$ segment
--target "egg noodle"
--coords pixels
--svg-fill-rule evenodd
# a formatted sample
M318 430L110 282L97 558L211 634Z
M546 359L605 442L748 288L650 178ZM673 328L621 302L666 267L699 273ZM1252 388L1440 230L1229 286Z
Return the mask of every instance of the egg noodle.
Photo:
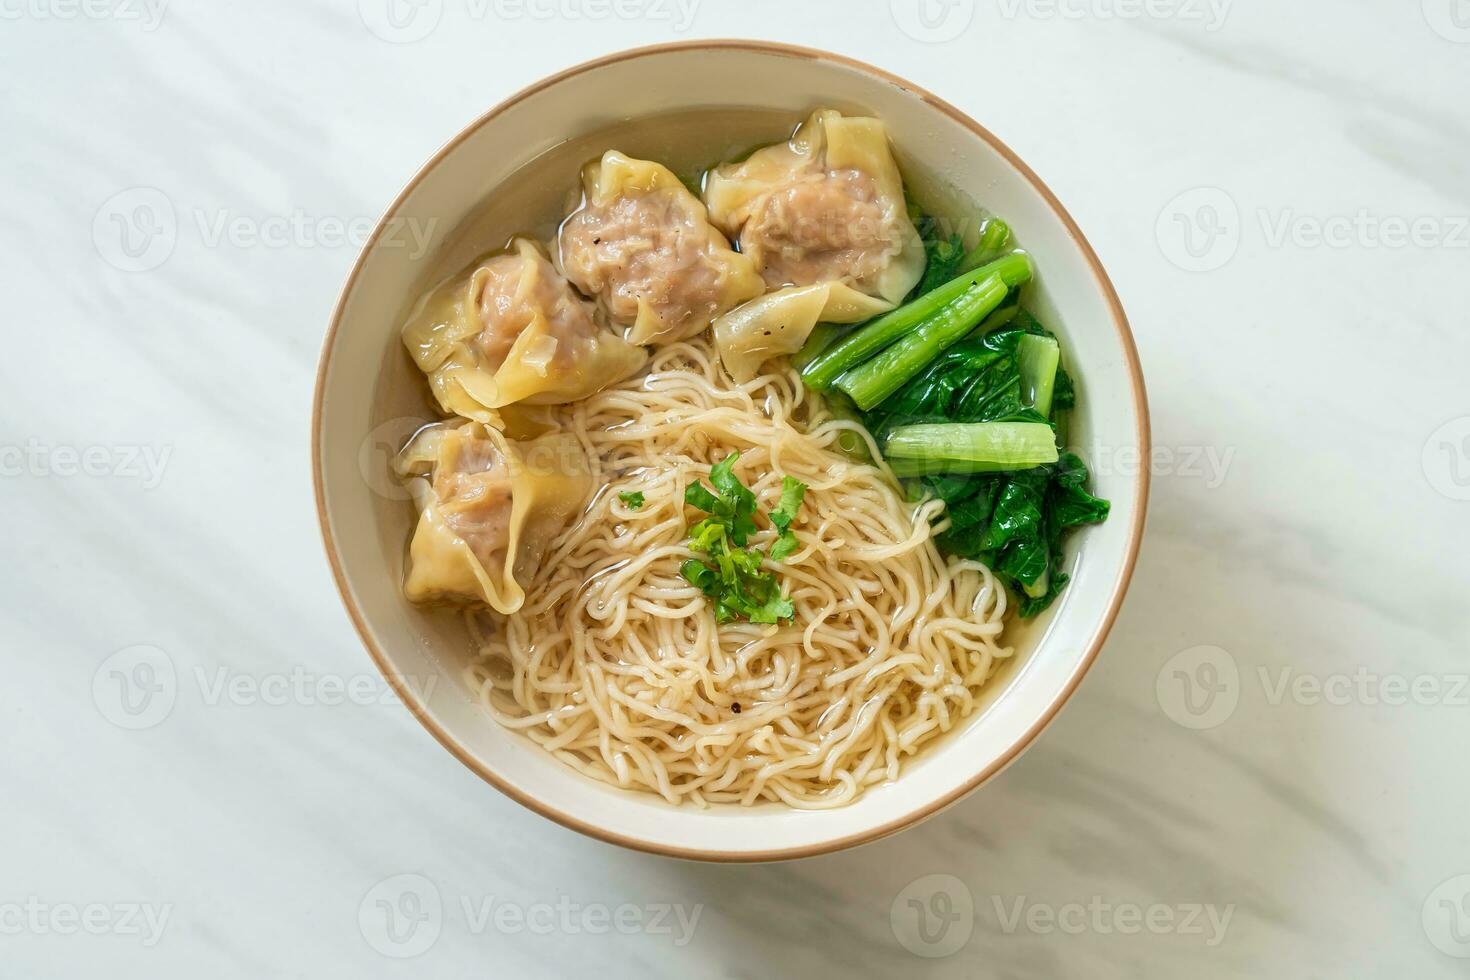
M975 710L978 691L1010 649L1000 644L1008 593L980 562L943 559L933 543L942 502L906 503L887 468L855 461L838 448L839 439L872 441L859 424L834 418L785 363L739 385L726 374L708 338L659 347L645 373L571 405L549 410L550 419L581 441L600 477L585 513L555 540L516 614L468 613L478 652L466 675L500 724L523 733L575 770L605 783L658 794L671 803L750 805L766 799L809 810L842 806L876 784L897 778L904 760ZM755 494L762 514L777 508L783 475L809 485L794 531L801 547L783 562L766 561L794 602L795 618L779 625L717 623L709 600L681 576L689 524L699 516L684 504L685 489L736 450L741 454L735 473ZM762 520L751 545L765 551L776 533ZM635 510L618 493L644 494Z

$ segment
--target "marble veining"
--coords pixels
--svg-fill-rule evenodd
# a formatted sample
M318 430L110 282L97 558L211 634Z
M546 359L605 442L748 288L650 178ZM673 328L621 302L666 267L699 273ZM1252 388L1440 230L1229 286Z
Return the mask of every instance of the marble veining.
M7 356L0 358L6 681L0 688L0 977L730 976L1157 977L1460 977L1470 962L1470 839L1464 831L1470 504L1470 340L1463 326L1470 253L1470 10L1462 0L1366 4L1101 0L744 0L262 0L14 0L0 3L0 233ZM394 702L359 645L332 586L315 527L307 446L314 366L329 312L363 235L415 168L462 125L518 87L588 57L639 44L706 36L756 36L840 50L913 79L969 111L1014 147L1056 190L1099 250L1127 306L1147 370L1157 445L1152 521L1129 600L1100 661L1058 721L1019 762L971 798L918 828L854 852L772 867L710 867L627 853L572 834L520 808L468 773Z

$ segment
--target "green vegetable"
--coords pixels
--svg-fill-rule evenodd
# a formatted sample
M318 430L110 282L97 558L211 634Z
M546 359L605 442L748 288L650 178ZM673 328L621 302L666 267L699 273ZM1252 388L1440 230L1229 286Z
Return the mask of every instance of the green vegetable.
M897 475L906 477L939 473L982 473L1021 470L1056 462L1059 457L1053 430L1046 423L1026 422L984 422L980 423L958 423L920 424L893 429L885 441L883 451Z
M910 298L922 296L965 271L964 263L966 258L963 237L956 234L941 238L938 221L930 216L920 216L915 223L926 252L926 268L921 280L910 294Z
M1020 339L1017 350L1017 360L1023 400L1044 417L1050 417L1056 377L1060 359L1059 345L1054 338L1032 334L1028 334Z
M617 497L631 510L638 510L642 508L645 502L645 495L641 492L619 492Z
M984 561L1015 594L1020 615L1030 618L1047 608L1065 588L1069 579L1063 568L1065 535L1072 527L1105 520L1110 505L1086 492L1087 468L1076 455L1060 451L1055 462L1020 471L988 473L932 473L909 479L914 497L927 493L945 501L951 527L936 540L943 553ZM1055 369L1049 415L1043 414L1032 391L1040 386L1046 361L1039 359L1023 371L1022 354L1036 340L1056 341L1032 315L1008 302L971 335L949 348L906 385L863 418L881 445L895 430L919 424L1012 423L1047 424L1057 432L1056 445L1065 445L1065 412L1076 403L1072 380L1059 364ZM928 465L889 455L896 474L924 473ZM1027 360L1045 351L1035 347ZM986 328L1004 319L1008 321L993 329Z
M927 259L924 276L905 305L852 329L821 329L793 360L808 388L822 392L834 416L863 422L912 500L930 494L945 502L948 527L936 541L943 553L984 561L1015 595L1021 617L1032 617L1048 607L1066 587L1064 538L1073 527L1105 520L1111 505L1087 492L1088 471L1080 458L1066 451L1067 412L1076 405L1076 391L1055 338L1020 305L1020 287L1033 276L1029 257L1014 250L1010 227L998 217L985 221L975 248L964 254L960 237L940 235L937 222L910 207ZM999 299L990 292L992 275L1002 284Z
M1064 369L1059 367L1055 380L1052 405L1053 411L1065 411L1075 407L1075 391L1071 377Z
M860 409L870 409L882 402L927 367L938 354L967 335L1007 297L1008 287L999 275L992 273L975 283L929 318L924 320L909 333L867 361L843 374L835 385L848 394Z
M798 371L802 370L827 348L844 330L844 325L829 323L817 323L801 349L790 357L790 362Z
M939 537L939 545L946 553L982 560L1021 595L1020 614L1028 618L1046 609L1064 589L1070 577L1062 570L1064 534L1071 528L1107 519L1110 503L1090 495L1084 487L1089 473L1080 458L1070 452L1061 454L1057 464L1019 473L974 477L945 486L938 481L925 481L929 489L945 497L952 528Z
M943 553L984 561L1017 595L1021 616L1032 617L1047 608L1065 588L1069 578L1063 569L1065 533L1073 527L1106 519L1110 504L1086 492L1087 468L1075 454L1063 452L1053 464L1010 473L923 476L919 488L944 500L952 527L937 540ZM984 335L974 335L949 349L924 372L880 407L886 414L869 422L880 430L891 430L913 421L1002 422L1048 422L1060 432L1063 413L1075 403L1071 378L1058 366L1054 376L1050 417L1040 414L1022 379L1021 350L1031 337L1051 339L1029 313L1020 310L1008 326Z
M973 330L969 336L984 336L1010 324L1020 311L1020 291L1013 289L999 306L977 327Z
M762 569L763 560L781 561L800 547L791 529L808 487L792 477L783 478L781 500L777 510L768 515L770 523L779 533L768 557L745 545L755 531L756 497L733 473L740 453L734 453L712 468L710 482L715 492L698 482L686 488L685 503L711 515L689 528L690 550L706 554L708 560L688 559L681 567L681 574L714 602L717 621L723 623L743 618L755 623L773 624L792 617L795 607L782 592L776 574Z
M963 272L974 269L993 261L1002 255L1010 243L1010 229L1006 222L998 218L992 217L982 227L979 241L975 249L966 254L961 261L959 271Z
M1028 333L1021 323L1024 313L1017 313L1014 305L1004 305L967 338L949 348L903 388L866 415L866 422L880 444L894 427L924 422L1048 421L1027 405L1023 396L1017 354L1019 343ZM986 332L984 327L1013 315L1017 321Z
M924 295L859 327L825 350L800 372L804 383L813 390L826 391L842 375L905 336L957 298L992 274L1000 277L1007 287L1014 288L1028 281L1032 274L1030 259L1023 253L1013 253L972 272L955 278Z

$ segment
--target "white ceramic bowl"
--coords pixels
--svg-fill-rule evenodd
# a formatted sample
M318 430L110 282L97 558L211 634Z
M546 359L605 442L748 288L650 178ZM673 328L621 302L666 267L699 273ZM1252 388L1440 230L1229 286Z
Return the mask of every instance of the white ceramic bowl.
M767 43L727 41L685 43L629 51L582 65L526 88L479 119L432 158L396 200L353 268L329 328L319 368L313 422L315 491L326 550L346 607L373 658L426 728L465 765L516 800L548 818L607 841L662 854L712 860L765 860L807 856L867 842L907 827L960 799L1015 760L1055 715L1095 659L1119 609L1140 545L1147 494L1148 423L1140 365L1121 306L1092 249L1055 197L1014 153L960 111L910 83L840 56ZM426 282L427 254L483 251L501 242L465 240L497 188L518 168L561 142L626 120L689 109L759 107L800 115L819 105L870 112L885 119L903 166L936 175L1008 221L1035 260L1037 313L1058 332L1080 395L1071 438L1093 464L1096 492L1114 502L1110 520L1073 537L1074 581L1048 615L1014 634L1017 657L988 687L982 710L907 765L896 783L873 788L849 807L803 813L771 805L705 810L672 807L650 795L611 789L579 775L490 719L460 681L469 644L457 619L419 611L401 597L403 557L412 511L385 472L389 455L429 408L397 339L404 312ZM426 254L410 233L429 235Z

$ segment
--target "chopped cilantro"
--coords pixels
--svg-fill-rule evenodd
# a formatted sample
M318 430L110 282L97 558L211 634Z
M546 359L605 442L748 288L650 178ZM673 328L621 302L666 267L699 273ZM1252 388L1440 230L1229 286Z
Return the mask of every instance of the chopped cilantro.
M767 518L780 535L767 556L745 546L755 530L756 500L754 493L739 481L733 471L740 453L734 453L712 468L710 480L714 492L701 483L690 484L684 497L687 504L710 515L689 528L690 549L707 556L705 560L689 559L681 567L681 575L714 602L717 621L723 623L743 618L755 623L772 624L794 616L793 603L782 592L775 574L762 569L763 558L781 562L800 547L791 528L808 487L792 477L783 478L780 506Z
M769 515L771 523L780 530L786 531L794 520L803 500L808 487L794 477L783 477L782 492L778 509Z
M770 521L781 533L777 541L771 548L770 559L777 561L783 560L799 548L799 543L790 528L803 501L807 486L793 477L783 477L781 500L778 509L769 515Z

